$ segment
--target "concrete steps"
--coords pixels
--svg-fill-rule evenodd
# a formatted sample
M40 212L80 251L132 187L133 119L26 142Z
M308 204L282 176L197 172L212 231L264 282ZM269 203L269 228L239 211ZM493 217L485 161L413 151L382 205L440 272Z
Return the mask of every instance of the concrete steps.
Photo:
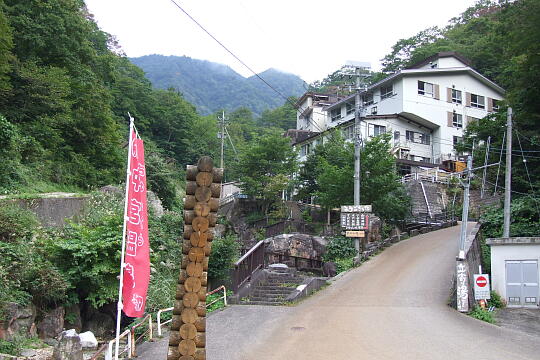
M280 305L284 303L287 296L291 294L296 288L299 285L304 281L304 277L296 274L294 270L291 272L271 272L264 281L256 285L251 295L247 298L241 299L240 304L247 305Z

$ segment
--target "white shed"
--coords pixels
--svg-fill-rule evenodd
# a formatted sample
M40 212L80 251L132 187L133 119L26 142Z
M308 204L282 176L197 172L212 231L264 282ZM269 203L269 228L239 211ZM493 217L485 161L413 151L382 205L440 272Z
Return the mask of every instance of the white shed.
M506 302L509 307L539 307L540 291L539 283L540 273L539 265L540 259L540 237L516 237L514 238L495 238L487 239L486 242L491 248L491 265L492 287Z

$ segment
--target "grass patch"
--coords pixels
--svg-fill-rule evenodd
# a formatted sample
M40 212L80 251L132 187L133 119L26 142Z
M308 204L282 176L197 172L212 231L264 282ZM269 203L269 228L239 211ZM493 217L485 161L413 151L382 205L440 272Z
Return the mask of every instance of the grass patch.
M495 323L495 320L493 316L493 313L488 311L484 309L479 306L475 306L473 310L472 311L468 313L468 315L479 320L487 322L493 324Z
M223 296L222 292L218 292L213 294L206 297L206 301L207 307L206 309L208 314L209 313L221 309L225 307L224 299L218 299ZM227 297L231 297L233 295L233 291L227 290ZM209 306L207 305L214 301L217 300L216 302Z

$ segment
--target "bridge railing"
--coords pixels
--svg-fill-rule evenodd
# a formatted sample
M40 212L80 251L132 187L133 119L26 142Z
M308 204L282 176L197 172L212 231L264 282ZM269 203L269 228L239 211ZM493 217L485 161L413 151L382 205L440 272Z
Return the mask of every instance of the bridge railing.
M259 269L264 267L264 240L261 240L241 257L234 265L233 278L233 291L237 291L245 282L249 280L254 272Z

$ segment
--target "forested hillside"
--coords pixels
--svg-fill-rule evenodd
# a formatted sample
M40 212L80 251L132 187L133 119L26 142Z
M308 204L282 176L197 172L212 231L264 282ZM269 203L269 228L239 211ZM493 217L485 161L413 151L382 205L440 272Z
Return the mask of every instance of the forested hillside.
M156 192L168 208L179 205L179 171L188 163L193 163L202 154L218 155L219 148L217 116L202 117L180 91L155 89L142 71L124 56L120 46L113 37L99 29L86 9L82 0L20 1L0 0L0 189L1 193L36 192L64 189L79 191L122 182L124 174L128 112L135 118L137 127L147 144L147 161L150 188ZM267 107L275 107L286 102L274 93L271 105L265 100L260 85L235 73L226 67L207 62L204 68L194 64L187 72L195 82L206 84L199 92L209 94L213 109L220 109L217 93L230 100L233 94L241 95L229 104L236 111L229 114L229 130L237 151L241 151L243 144L264 127L275 126L285 129L294 124L295 113L290 111L283 117L283 109L262 111ZM271 71L265 74L279 90L286 92L288 76ZM226 143L227 160L235 161L231 143ZM250 104L263 113L259 119L247 108ZM250 102L254 95L259 100ZM220 83L229 87L216 87Z
M199 113L207 115L221 109L234 110L240 107L245 107L251 110L254 114L259 115L265 110L274 108L283 104L285 100L256 76L245 78L226 65L186 57L153 55L129 59L136 65L142 68L154 86L163 89L173 88L183 94L186 99L195 105ZM284 96L298 96L305 92L304 83L298 76L281 72L270 68L258 75Z

